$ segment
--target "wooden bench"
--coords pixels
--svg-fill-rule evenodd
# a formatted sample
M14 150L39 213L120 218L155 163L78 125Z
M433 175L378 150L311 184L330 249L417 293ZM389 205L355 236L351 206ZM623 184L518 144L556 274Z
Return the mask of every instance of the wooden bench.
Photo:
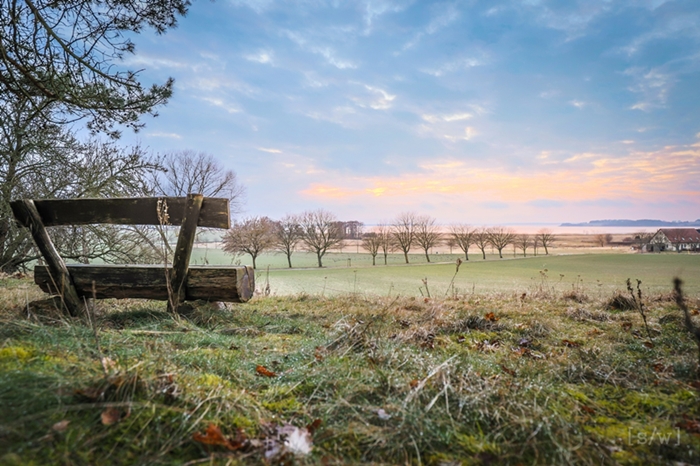
M43 200L18 200L11 202L12 211L18 222L29 229L36 244L46 262L45 266L35 265L35 282L45 291L59 296L64 307L72 315L79 315L84 307L84 298L144 298L169 301L169 305L177 307L182 301L202 299L210 301L244 302L250 299L254 291L254 273L251 267L189 266L197 226L230 229L228 199L205 198L200 194L191 194L186 197ZM171 267L160 265L105 265L65 264L53 245L46 228L53 226L97 224L148 225L164 225L163 206L167 206L167 225L181 225Z

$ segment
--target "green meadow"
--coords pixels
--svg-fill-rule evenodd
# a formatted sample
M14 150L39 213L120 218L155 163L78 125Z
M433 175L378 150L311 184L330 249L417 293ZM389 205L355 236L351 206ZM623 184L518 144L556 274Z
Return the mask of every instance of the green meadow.
M478 254L470 254L470 260L463 262L456 273L456 259L464 257L456 254L432 254L430 264L426 263L425 255L410 255L411 264L404 264L403 256L396 254L389 255L388 267L383 265L383 258L378 257L378 266L371 266L371 255L360 253L330 253L324 256L324 268L315 267L316 259L313 254L298 252L292 256L295 269L287 269L286 256L279 254L265 254L259 258L256 279L257 287L262 290L269 283L270 293L276 295L303 293L315 295L333 295L353 293L384 296L421 296L442 297L456 294L494 292L525 293L545 290L563 292L574 289L581 290L589 294L606 296L617 290L625 290L628 277L635 284L637 279L642 281L642 290L651 293L670 292L672 279L677 276L684 280L687 293L700 294L700 255L678 254L629 254L625 253L542 255L527 257L507 255L502 259L490 253L485 261ZM226 264L237 263L253 265L248 256L235 258L215 249L198 249L193 256L193 263L203 263L205 256L210 264Z

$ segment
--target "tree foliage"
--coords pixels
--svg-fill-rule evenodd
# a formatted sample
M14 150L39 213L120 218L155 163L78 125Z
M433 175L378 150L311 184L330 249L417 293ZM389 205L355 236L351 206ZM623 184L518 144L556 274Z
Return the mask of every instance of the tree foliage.
M0 0L0 100L2 104L20 99L28 100L32 113L46 121L56 123L85 119L89 129L98 132L106 132L116 138L119 134L114 125L122 125L136 129L140 128L139 117L146 113L155 114L155 107L165 103L172 93L173 79L146 88L138 80L139 72L127 69L123 66L125 56L134 53L135 46L129 37L149 26L159 34L176 25L177 17L185 14L190 4L189 0L164 0L148 1L126 0Z
M25 198L118 197L145 195L149 190L147 181L158 166L148 158L140 147L122 149L112 143L93 140L83 143L62 126L40 120L35 115L29 101L25 99L0 107L0 229L0 270L11 272L40 257L28 232L15 224L9 205L11 200ZM49 229L53 242L64 257L82 262L98 258L107 262L132 262L137 259L149 262L153 259L141 240L136 230L102 225L103 226L55 227Z

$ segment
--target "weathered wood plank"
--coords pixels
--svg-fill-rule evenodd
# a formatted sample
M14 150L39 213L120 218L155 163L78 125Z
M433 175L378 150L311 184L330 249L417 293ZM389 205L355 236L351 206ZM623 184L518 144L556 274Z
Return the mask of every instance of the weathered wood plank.
M187 199L187 203L184 209L182 225L179 232L178 241L174 253L172 278L171 283L173 294L171 297L171 305L174 309L178 308L180 302L185 300L185 284L190 260L190 256L194 242L198 220L202 204L203 196L200 194L188 194Z
M67 266L79 296L93 297L92 285L95 281L95 297L99 299L108 298L138 298L162 300L168 300L166 273L171 274L172 270L159 265L96 265L72 264ZM255 286L253 269L245 266L226 267L206 266L190 266L188 272L185 287L186 300L200 300L231 302L246 302L252 297ZM46 266L35 266L34 273L36 283L46 292L55 293L56 291Z
M12 203L12 208L15 218L28 228L38 248L46 260L47 264L47 281L51 282L55 291L61 298L64 306L71 315L76 316L80 314L83 307L82 302L77 293L65 264L55 248L43 224L39 213L32 200L21 200Z
M160 225L157 210L158 198L106 198L104 199L67 199L35 200L34 203L45 226L100 224ZM229 199L219 198L204 198L197 226L230 229L229 206ZM169 224L174 225L181 225L186 204L186 198L163 197L168 206ZM12 205L23 202L19 200L11 203Z

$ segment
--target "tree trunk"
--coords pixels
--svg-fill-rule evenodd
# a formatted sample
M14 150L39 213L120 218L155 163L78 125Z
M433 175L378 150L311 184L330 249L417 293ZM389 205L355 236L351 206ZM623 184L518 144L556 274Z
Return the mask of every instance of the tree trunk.
M404 251L405 261L406 265L407 264L409 263L408 254L406 251Z
M371 265L375 266L376 264L376 255L373 255L372 258L373 260L373 264Z
M486 257L485 256L485 251L484 249L480 250L482 251L482 258L484 261Z
M253 268L255 271L256 267L256 256L251 254L253 264Z
M318 262L318 267L321 268L322 266L322 256L319 251L317 254Z
M387 260L387 258L388 254L384 254L384 261L385 265L388 265Z
M469 260L468 256L468 252L466 250L465 253L465 260L467 261Z
M544 246L545 250L545 254L548 255L548 249L546 245Z
M430 260L428 249L425 250L425 255L428 263L432 262Z
M289 268L292 268L291 258L291 254L287 254L287 256Z

